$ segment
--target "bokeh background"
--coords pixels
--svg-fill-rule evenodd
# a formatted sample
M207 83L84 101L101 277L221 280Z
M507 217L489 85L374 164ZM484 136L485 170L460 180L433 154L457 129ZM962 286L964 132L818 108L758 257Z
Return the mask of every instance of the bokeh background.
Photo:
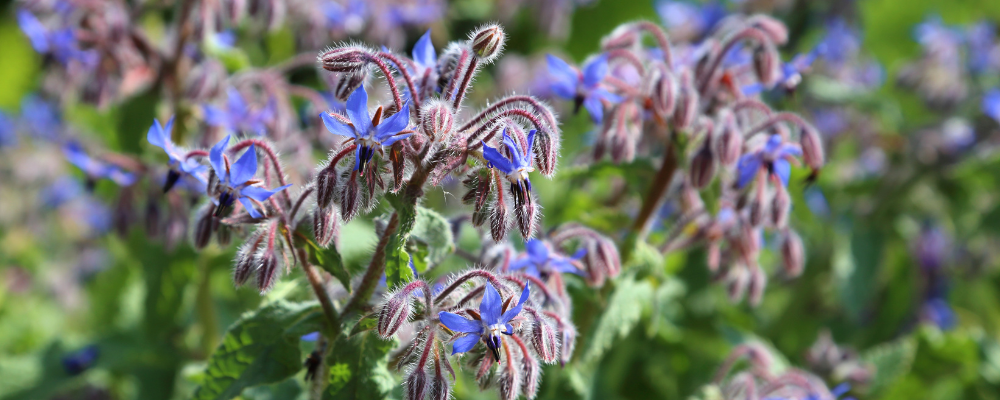
M796 280L772 280L759 307L728 301L724 287L711 284L703 250L695 249L653 259L647 267L664 271L665 280L641 282L630 292L592 291L579 282L570 282L581 339L573 364L545 367L539 398L633 399L697 397L735 345L751 340L767 342L780 362L809 370L833 384L850 382L853 396L865 399L1000 399L1000 98L990 102L989 91L1000 86L1000 2L987 0L876 0L858 1L750 0L717 2L576 0L515 1L455 0L402 20L367 14L331 38L308 44L293 12L273 30L239 29L233 40L212 53L229 71L280 64L312 46L317 49L350 38L406 51L428 27L437 43L457 38L486 21L500 21L509 33L505 57L477 79L471 101L479 105L502 93L529 92L547 98L546 52L579 62L598 49L601 38L622 23L642 18L664 24L672 34L697 36L703 25L728 12L767 12L788 24L791 40L780 50L785 58L810 51L834 30L844 31L843 59L818 61L795 91L765 94L772 106L802 113L821 130L828 150L828 165L814 184L805 183L807 172L795 170L790 188L795 203L791 223L804 239L807 251L806 272ZM48 82L45 62L19 27L15 14L29 2L0 1L0 230L0 399L189 399L225 329L243 313L273 299L310 299L302 273L293 271L264 298L253 290L234 289L230 277L234 246L192 250L182 226L175 244L152 238L140 227L147 210L108 179L91 185L46 137L63 131L112 151L151 159L155 151L144 142L152 118L163 118L164 102L156 87L142 87L111 101L87 101ZM621 188L639 198L655 171L650 165L574 164L588 152L594 128L586 114L573 115L571 104L554 98L563 124L562 171L553 179L535 183L548 221L577 221L609 233L627 226L638 203L608 207L610 193ZM349 268L358 270L366 263L376 238L371 220L362 218L342 228L341 252ZM163 38L176 10L173 0L147 0L145 11L130 17L155 41ZM301 374L284 382L246 390L242 399L305 399ZM495 398L464 375L456 384L455 398ZM670 225L670 210L664 210L650 241L663 237ZM435 192L426 201L437 209L447 208L449 193ZM441 276L466 264L455 256L433 272ZM291 78L305 85L322 85L311 71ZM772 245L761 261L769 269L779 264ZM478 236L462 235L459 247L476 250Z

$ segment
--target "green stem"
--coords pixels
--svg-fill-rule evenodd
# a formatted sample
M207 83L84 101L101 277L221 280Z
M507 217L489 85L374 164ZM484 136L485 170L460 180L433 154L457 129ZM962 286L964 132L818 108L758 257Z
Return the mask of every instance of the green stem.
M201 352L206 355L211 354L217 345L219 334L217 315L212 301L211 292L211 270L208 262L205 256L200 256L197 260L200 275L196 295L196 303L197 317L202 329Z

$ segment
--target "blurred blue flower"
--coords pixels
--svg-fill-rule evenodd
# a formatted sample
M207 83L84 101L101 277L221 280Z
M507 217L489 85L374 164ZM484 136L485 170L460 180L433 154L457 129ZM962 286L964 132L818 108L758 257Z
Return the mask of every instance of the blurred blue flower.
M59 207L72 199L76 198L84 193L84 188L77 180L67 176L62 176L45 188L40 193L40 201L46 207L54 209Z
M595 58L585 65L582 73L576 70L564 61L548 53L547 58L549 74L552 80L550 87L557 96L575 101L575 112L578 112L581 105L586 108L594 123L600 123L603 119L603 107L602 100L617 103L623 101L620 96L613 94L602 88L600 84L608 74L609 68L606 55L601 55Z
M318 332L313 332L302 336L301 335L300 340L305 341L310 341L308 342L316 341L320 337L320 333L317 331Z
M922 307L921 313L924 320L933 324L942 330L948 330L953 328L957 323L957 318L952 308L945 298L935 297L927 300Z
M489 146L483 141L483 155L490 168L495 168L506 175L510 185L510 191L515 197L515 204L522 204L526 201L531 190L531 183L529 179L529 173L534 170L532 166L532 156L533 146L536 130L530 130L527 139L527 144L524 149L508 135L505 128L502 134L502 141L511 155L510 160L496 149Z
M485 343L492 353L498 364L500 360L500 334L512 335L514 331L510 321L520 313L524 303L529 297L530 293L528 285L525 286L516 305L504 312L503 301L500 294L492 284L487 282L485 286L482 300L479 309L479 319L469 319L453 313L443 311L439 312L440 321L449 329L458 334L467 334L454 341L452 354L463 353L471 350L480 339Z
M30 12L20 8L17 12L18 23L21 29L29 39L35 51L41 54L50 54L63 65L68 65L73 61L77 61L88 69L97 65L98 59L98 54L91 50L80 50L73 28L66 28L53 31L49 30Z
M915 244L915 256L919 264L925 273L940 269L944 266L950 247L949 239L942 230L937 226L929 223L924 225L920 234Z
M525 273L535 276L542 277L554 273L565 273L582 274L582 270L572 263L582 258L586 253L586 249L580 249L571 257L567 257L551 251L543 241L536 239L530 239L525 243L526 251L525 255L511 263L509 269L514 270L519 270L524 269Z
M1000 88L993 88L986 92L982 101L982 112L999 123L1000 123Z
M860 49L861 42L860 37L856 31L852 28L841 18L836 18L827 23L825 36L817 46L817 53L827 62L836 68L849 61L857 55Z
M270 190L255 186L259 181L253 179L258 167L256 154L254 145L250 145L244 153L236 162L231 164L224 158L223 153L227 147L231 137L228 135L211 148L209 159L218 179L221 191L217 199L212 200L217 205L216 216L220 215L238 200L252 217L261 219L264 215L255 208L254 202L262 203L273 195L291 186L291 184L286 185Z
M820 108L812 111L812 118L813 124L821 133L827 137L833 137L847 130L850 124L847 113L843 110L838 108Z
M321 6L326 19L327 27L334 29L342 30L350 34L360 33L368 17L368 8L363 0L348 0L346 6L331 0L324 1Z
M328 131L336 135L351 138L357 146L355 170L363 174L365 166L371 161L376 150L382 151L383 146L390 146L397 141L405 139L411 136L412 132L405 131L409 123L409 103L404 104L400 111L383 120L373 120L368 110L368 96L363 85L355 90L347 100L346 111L351 124L344 123L325 112L321 113L321 117ZM377 116L381 118L382 113L378 111Z
M17 144L18 140L17 139L15 126L11 120L6 114L0 111L0 148L13 146Z
M153 124L147 133L147 139L149 143L162 149L166 152L169 158L169 164L171 168L164 187L164 192L169 191L172 186L181 178L181 173L191 176L202 182L206 182L205 172L208 168L201 164L194 159L186 158L184 152L171 141L171 134L174 120L172 116L164 127L159 121L155 119Z
M673 34L679 34L685 36L690 36L693 41L699 41L704 36L709 33L712 28L728 14L726 8L721 2L711 1L700 3L685 1L657 0L654 6L664 25Z
M60 136L62 129L62 122L58 111L53 104L35 95L31 95L22 100L21 107L21 117L27 124L28 131L31 136L47 140L53 140Z
M830 208L827 200L821 189L816 186L811 186L803 191L803 195L808 209L815 215L822 218L828 218L830 214Z
M70 375L77 375L92 367L96 361L99 355L99 348L95 345L90 345L77 351L64 356L61 360L62 365L66 373Z
M425 25L436 21L444 15L445 8L441 2L437 0L412 0L414 1L396 2L389 2L387 10L377 15L378 21L375 22L387 24L383 29L391 29L405 24L412 25Z
M788 158L801 155L801 150L798 146L784 142L780 134L771 135L764 147L756 151L741 156L738 162L738 187L745 187L756 175L761 168L766 168L769 173L779 178L782 184L787 186L791 170Z
M818 53L816 49L811 50L813 51L798 54L790 61L782 65L781 70L781 77L770 87L782 87L789 91L795 89L802 81L802 73L808 70L816 59ZM758 82L744 86L742 90L744 95L751 96L759 93L769 88Z
M915 27L914 32L915 39L926 51L936 56L940 59L949 61L957 65L960 61L959 50L963 40L963 34L958 30L944 24L939 16L934 15L929 17Z
M998 52L995 34L996 28L994 24L988 21L983 21L974 24L967 29L966 36L968 44L969 68L975 73L987 72L997 67Z
M437 64L437 58L435 49L431 40L431 30L427 30L418 40L412 50L412 58L415 63L415 79L420 80L426 73L435 69Z
M130 186L135 182L136 178L133 174L125 171L115 165L90 157L78 143L70 141L63 145L63 151L64 155L69 162L82 170L87 175L88 179L95 180L105 178L110 180L121 186Z
M208 125L223 128L231 132L251 132L258 135L264 135L268 124L273 120L276 106L275 100L271 98L265 106L259 110L252 110L246 102L242 94L234 88L230 87L227 91L227 100L226 107L222 108L210 105L204 105L205 118Z

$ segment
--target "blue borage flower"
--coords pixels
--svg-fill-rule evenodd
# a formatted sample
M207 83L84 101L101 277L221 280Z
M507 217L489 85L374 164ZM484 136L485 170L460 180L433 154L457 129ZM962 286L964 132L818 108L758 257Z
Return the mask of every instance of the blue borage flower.
M321 6L326 20L327 27L335 29L340 29L352 34L360 32L364 26L368 14L368 10L364 0L349 0L346 6L332 0L324 1Z
M218 189L219 195L212 200L217 206L215 215L219 216L238 200L244 207L250 216L257 218L262 218L263 214L255 208L255 202L263 208L262 202L279 192L291 186L291 184L286 185L270 190L255 186L262 182L254 178L258 166L254 145L250 145L243 155L235 163L230 164L229 159L223 154L230 140L230 135L226 135L222 140L212 147L209 153L210 162L218 179Z
M741 156L737 166L738 175L737 186L741 188L746 186L757 174L761 168L766 168L769 173L779 178L783 186L787 186L791 169L789 159L802 154L801 148L797 145L784 142L780 134L771 135L764 147L756 151Z
M1000 124L1000 89L994 88L987 91L982 100L982 104L981 105L983 113L996 121Z
M205 172L208 168L193 159L186 158L184 152L172 142L171 135L174 119L172 116L164 127L157 119L155 119L147 134L147 139L149 143L164 150L169 158L170 171L168 173L164 187L164 192L169 191L182 176L182 173L193 177L202 183L206 183Z
M527 138L527 144L524 149L508 135L505 128L502 134L502 141L511 155L510 160L496 149L482 142L483 150L483 156L486 160L489 168L495 168L505 174L510 184L510 190L514 197L516 205L524 204L530 198L531 184L529 177L529 173L535 170L532 164L532 152L536 130L529 131Z
M574 112L578 112L581 105L586 108L594 123L600 123L603 119L603 101L618 103L622 101L622 97L609 92L599 85L609 73L609 68L606 55L601 55L593 59L583 67L583 72L579 72L564 61L548 53L547 58L549 76L553 79L550 85L553 92L559 97L574 100L575 104Z
M13 124L10 118L9 119L5 113L0 112L0 148L14 146L17 142L17 138Z
M344 123L327 113L321 113L321 117L328 131L334 134L351 138L356 146L356 162L355 169L363 175L366 166L372 159L376 150L381 153L384 146L389 146L398 141L409 137L414 133L405 131L409 123L409 103L404 104L402 110L382 121L383 112L381 106L376 112L373 118L368 111L368 96L363 85L355 90L347 100L346 109L350 123Z
M500 359L501 338L500 334L512 335L515 331L510 321L520 313L525 302L529 298L530 292L528 285L525 286L516 305L509 309L506 308L510 300L504 302L496 288L490 283L486 283L478 314L471 312L472 320L453 313L443 311L439 312L439 318L446 327L457 334L465 334L454 341L452 354L463 353L472 349L478 340L482 340L493 354L495 360L499 363Z
M53 104L36 95L30 95L23 99L21 103L21 118L27 125L29 134L34 137L47 140L53 140L60 136L62 129L62 124L59 112Z
M251 110L241 93L231 86L227 91L227 99L226 108L222 108L210 105L204 105L205 119L207 124L214 127L220 127L232 132L240 132L247 131L261 136L265 134L267 126L274 118L276 104L274 98L270 98L267 104L259 110Z
M555 273L570 273L582 275L583 271L573 263L586 255L586 249L580 249L570 258L552 251L549 248L543 241L536 239L530 239L525 243L526 251L525 255L511 263L509 267L510 270L519 270L523 269L527 274L540 277Z
M671 35L678 34L689 36L693 39L699 39L708 33L720 21L729 14L725 5L717 1L710 1L706 3L698 4L693 2L660 0L655 2L655 8L667 29L671 31Z
M94 365L99 355L99 348L95 345L90 345L77 351L68 354L61 359L62 365L66 373L72 376L77 375L85 371Z
M40 54L49 54L64 65L68 65L73 61L77 61L88 69L97 65L98 59L98 54L91 50L80 50L76 39L74 31L71 27L53 31L48 29L29 11L20 8L17 13L18 24L30 41L34 50Z
M130 186L137 180L133 174L125 171L115 165L90 157L77 142L67 142L63 147L63 154L69 162L82 170L90 180L102 179L108 179L121 186Z

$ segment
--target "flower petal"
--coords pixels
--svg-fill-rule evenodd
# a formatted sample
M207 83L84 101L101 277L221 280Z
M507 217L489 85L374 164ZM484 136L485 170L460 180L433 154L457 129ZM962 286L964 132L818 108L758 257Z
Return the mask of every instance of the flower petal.
M607 61L607 56L602 54L586 65L583 72L583 82L586 87L593 87L602 81L608 73L609 67Z
M537 263L545 263L549 258L549 250L547 246L541 240L535 239L529 239L525 244L526 251L531 259Z
M162 149L167 150L167 146L166 144L169 138L165 138L165 131L158 120L154 119L154 121L147 133L147 140L149 143ZM172 124L172 118L171 121Z
M477 344L479 340L479 336L474 334L469 334L455 340L453 343L453 350L452 355L466 352L470 350Z
M511 173L514 169L510 160L497 151L496 149L489 146L484 142L482 143L483 149L483 156L489 164L506 174Z
M320 115L325 127L330 133L351 138L356 138L357 136L354 127L343 123L326 112L320 113Z
M241 93L233 87L229 87L227 90L227 109L231 115L245 115L247 112L247 105Z
M403 105L401 111L396 113L382 121L376 128L376 140L381 142L407 128L410 122L409 103Z
M599 96L589 96L583 103L584 107L586 108L592 119L595 124L600 124L603 120L603 105L601 101Z
M262 202L266 200L275 194L281 191L286 189L292 185L288 184L283 186L275 188L270 190L263 188L255 186L248 186L240 190L241 195Z
M389 136L388 138L383 140L381 143L384 146L390 146L396 142L407 138L413 135L413 133L407 133L405 134L398 134L393 136Z
M783 186L787 187L790 177L791 170L790 163L785 159L778 159L773 162L773 172L781 181Z
M50 49L49 42L46 34L47 30L44 26L31 12L21 8L17 13L17 17L18 23L21 29L28 37L35 51L39 53L47 53Z
M230 135L227 134L226 136L210 149L209 156L209 160L219 179L223 182L228 177L223 158L223 153L227 146L230 140Z
M248 198L244 197L240 197L239 200L244 207L248 214L254 218L262 218L263 216L259 211L255 209L254 204Z
M442 311L439 314L440 321L449 329L455 332L470 333L480 333L482 330L482 324L478 321L474 321L466 318L454 313Z
M363 84L354 91L348 99L346 105L346 111L351 121L355 127L358 137L365 137L372 128L371 117L368 111L368 97Z
M510 321L521 312L523 305L530 296L529 284L525 284L525 286L521 294L517 304L512 308L503 313L501 320L504 324Z
M255 175L257 168L257 158L254 145L251 145L237 161L231 165L230 178L229 184L233 186L241 185L250 179Z
M529 131L527 138L527 144L525 153L527 158L529 159L529 165L530 163L530 159L532 155L534 142L535 140L535 136L537 131L533 129Z
M508 135L504 129L502 140L507 147L513 157L513 165L514 169L526 166L529 163L526 163L525 156L521 149L521 146L516 142Z
M415 45L412 52L413 59L421 66L427 68L433 67L436 63L436 53L430 38L431 30L429 29L422 35Z
M483 323L490 325L496 323L501 316L502 308L502 300L500 295L496 288L491 283L487 282L484 288L484 293L479 310Z
M550 54L547 54L547 60L548 72L551 79L550 87L558 96L569 99L573 98L576 94L576 88L579 81L579 73L563 60Z
M741 188L745 187L756 175L759 169L760 169L761 161L759 154L749 154L741 156L738 162L738 175L737 186Z

